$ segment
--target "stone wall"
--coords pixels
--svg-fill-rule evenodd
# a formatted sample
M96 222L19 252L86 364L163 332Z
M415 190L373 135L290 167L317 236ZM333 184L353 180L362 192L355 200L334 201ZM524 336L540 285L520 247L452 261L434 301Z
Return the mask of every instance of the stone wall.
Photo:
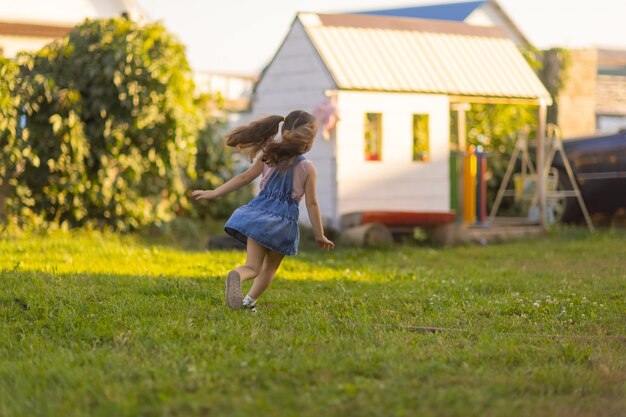
M565 139L594 134L596 129L596 105L598 54L596 49L583 49L581 50L571 50L571 64L567 71L565 83L557 99L558 107L558 113L557 122Z
M626 115L626 76L610 75L598 75L597 92L597 109L596 111L598 115L609 115L622 116Z

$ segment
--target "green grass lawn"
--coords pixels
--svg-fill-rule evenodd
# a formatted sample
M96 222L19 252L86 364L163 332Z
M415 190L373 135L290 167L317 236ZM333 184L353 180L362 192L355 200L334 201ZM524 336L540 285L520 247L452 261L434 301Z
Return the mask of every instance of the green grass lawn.
M259 314L226 309L223 300L223 276L232 266L245 260L243 252L191 251L165 245L153 245L140 238L82 232L44 236L5 237L0 242L0 416L263 416L267 415L322 416L626 416L626 234L623 230L593 234L570 232L556 232L546 238L484 247L435 248L402 246L379 250L340 248L330 255L309 250L285 261L269 291L259 301ZM420 325L450 329L439 333L422 332Z

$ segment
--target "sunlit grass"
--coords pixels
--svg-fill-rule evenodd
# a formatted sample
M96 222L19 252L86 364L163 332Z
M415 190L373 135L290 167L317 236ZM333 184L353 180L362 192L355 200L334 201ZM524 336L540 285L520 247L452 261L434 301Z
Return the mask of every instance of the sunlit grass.
M585 416L626 414L626 237L624 232L604 232L589 236L572 230L538 239L485 247L432 248L402 246L378 250L340 248L329 254L309 250L285 261L273 285L260 301L258 315L230 311L223 304L223 275L246 257L240 251L187 251L136 237L94 232L54 233L42 236L4 237L0 245L0 416L92 416L317 415ZM449 329L434 334L421 330L422 326Z

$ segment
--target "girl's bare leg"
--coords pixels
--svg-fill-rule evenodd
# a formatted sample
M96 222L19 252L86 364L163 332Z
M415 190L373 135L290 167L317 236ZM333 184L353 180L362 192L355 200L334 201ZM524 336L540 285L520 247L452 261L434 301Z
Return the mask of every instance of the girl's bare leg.
M263 263L260 271L256 277L248 295L254 299L258 299L264 291L268 288L274 277L280 265L284 255L278 253L264 248L266 251L265 260Z
M243 305L243 298L241 288L242 281L256 277L262 269L264 259L268 250L252 239L247 239L247 250L246 265L238 267L227 274L225 294L226 304L233 309L241 309Z
M247 246L246 265L240 266L235 269L239 274L241 281L243 281L254 278L258 275L262 268L265 256L270 251L252 239L248 238L247 241Z

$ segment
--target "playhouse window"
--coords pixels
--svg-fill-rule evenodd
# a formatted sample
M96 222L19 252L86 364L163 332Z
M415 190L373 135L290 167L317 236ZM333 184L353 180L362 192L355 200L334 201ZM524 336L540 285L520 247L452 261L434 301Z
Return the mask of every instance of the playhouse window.
M413 135L413 161L426 162L430 160L429 149L429 114L414 114L413 117L412 129Z
M366 113L364 121L365 160L370 161L380 161L382 157L382 113Z

